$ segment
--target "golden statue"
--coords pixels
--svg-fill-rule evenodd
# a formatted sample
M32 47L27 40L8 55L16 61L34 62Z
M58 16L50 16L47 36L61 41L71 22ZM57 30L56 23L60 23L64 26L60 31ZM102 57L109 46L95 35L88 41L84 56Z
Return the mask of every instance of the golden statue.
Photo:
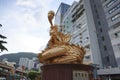
M47 48L43 51L41 52L43 53L39 53L38 56L40 62L45 64L49 64L62 63L81 63L83 62L84 54L85 56L85 51L83 47L80 47L76 45L72 44L69 43L69 42L71 38L69 34L64 34L60 32L58 32L58 28L57 25L53 25L52 20L54 17L54 13L53 11L49 11L48 15L48 19L50 23L51 27L50 28L50 35L51 37L48 43Z

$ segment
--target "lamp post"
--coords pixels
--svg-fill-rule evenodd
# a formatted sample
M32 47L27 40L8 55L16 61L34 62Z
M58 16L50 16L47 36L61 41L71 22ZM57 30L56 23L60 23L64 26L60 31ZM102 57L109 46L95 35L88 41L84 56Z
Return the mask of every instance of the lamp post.
M94 80L97 80L98 78L97 71L97 67L100 65L96 64L90 64L94 67L93 72L93 74Z

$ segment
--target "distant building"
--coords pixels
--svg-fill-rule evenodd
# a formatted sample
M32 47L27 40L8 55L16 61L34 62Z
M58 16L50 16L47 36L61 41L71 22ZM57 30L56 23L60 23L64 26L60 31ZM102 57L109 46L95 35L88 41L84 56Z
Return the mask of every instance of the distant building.
M62 25L61 28L62 28L61 32L66 33L67 33L71 34L73 30L74 27L72 27L73 25L72 20L72 16L73 8L76 6L77 2L75 0L73 3L66 12L63 17L61 25Z
M31 59L25 58L21 57L23 58L20 58L19 65L20 67L18 68L22 68L24 65L25 69L31 70L32 69L40 69L40 67L38 68L39 65L38 58L34 57Z
M106 21L104 13L100 0L81 0L78 2L74 2L66 12L63 17L61 21L63 22L58 25L62 25L62 27L59 27L61 32L67 33L71 34L71 43L73 43L77 45L83 45L81 46L85 47L87 53L86 53L84 61L90 63L94 64L98 64L100 67L101 68L105 68L109 66L114 67L118 66L117 65L114 54L110 40L108 33L109 28L108 27L107 21ZM57 11L56 15L58 13ZM58 9L59 11L59 8Z
M6 80L7 79L8 80L9 79L12 74L13 76L13 71L11 71L15 68L12 66L10 66L5 63L7 62L4 62L0 61L0 79L3 80L3 79Z
M5 58L1 61L4 63L8 65L9 66L15 67L16 63L17 62L9 62L7 58Z
M70 5L63 3L61 3L55 15L55 25L56 23L59 27L63 26L61 25L63 18L63 17L67 10L70 6ZM60 27L60 29L61 29L61 28Z
M32 60L37 61L39 59L37 57L33 57Z
M34 68L34 61L33 60L29 60L28 65L28 70L30 70Z
M21 57L19 61L19 66L23 66L27 68L28 66L29 60L30 59L26 58Z
M109 33L111 40L115 55L118 65L120 66L120 0L101 0L103 5L104 10L106 17L106 18L108 22L109 28Z

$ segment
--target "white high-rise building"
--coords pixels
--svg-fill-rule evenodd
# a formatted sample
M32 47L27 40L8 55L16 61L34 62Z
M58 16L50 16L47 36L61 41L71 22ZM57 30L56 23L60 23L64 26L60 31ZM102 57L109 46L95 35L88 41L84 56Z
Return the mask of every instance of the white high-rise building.
M83 5L79 5L78 7L78 2L75 1L67 11L64 16L62 26L63 24L62 28L63 28L62 32L64 33L68 33L71 34L72 38L71 36L71 43L81 46L82 46L86 48L86 53L88 54L86 54L84 59L84 63L91 63L92 61L92 57L90 49L89 32L88 34L88 32L86 18L86 14L81 15L80 19L78 15L79 20L78 18L75 23L75 19L72 18L78 14L74 14L74 13L77 9L76 8L78 8L78 9L81 8L81 9L78 13L82 12L86 9L83 8Z
M28 70L32 70L30 69L34 68L34 61L33 60L29 60L28 65Z
M19 62L19 66L22 67L23 66L27 69L29 70L34 69L39 69L37 65L38 65L37 59L38 60L36 57L34 57L31 59L21 57Z
M26 58L21 57L19 61L19 66L29 67L28 66L28 64L29 60L30 59Z
M113 50L111 44L110 39L108 33L108 26L105 17L104 13L100 0L81 0L78 2L74 2L67 11L64 15L63 17L62 24L61 23L62 27L61 26L58 28L62 28L62 32L71 34L71 43L82 46L86 49L86 54L84 60L84 62L95 64L98 64L102 69L102 67L106 67L110 66L115 67L117 66L115 59ZM58 11L59 13L59 8Z
M104 11L106 16L107 22L108 20L109 29L109 33L111 40L113 48L117 62L120 67L120 0L101 0L103 5Z

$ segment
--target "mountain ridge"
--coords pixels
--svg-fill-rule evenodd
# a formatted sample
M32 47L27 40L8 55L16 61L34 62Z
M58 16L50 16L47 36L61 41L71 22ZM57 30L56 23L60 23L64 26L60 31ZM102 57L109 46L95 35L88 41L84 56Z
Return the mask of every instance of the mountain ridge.
M0 56L0 61L1 61L6 58L9 62L16 62L17 65L19 63L19 59L22 57L32 59L33 57L37 57L37 54L32 52L17 52L19 53L14 53L4 54Z

